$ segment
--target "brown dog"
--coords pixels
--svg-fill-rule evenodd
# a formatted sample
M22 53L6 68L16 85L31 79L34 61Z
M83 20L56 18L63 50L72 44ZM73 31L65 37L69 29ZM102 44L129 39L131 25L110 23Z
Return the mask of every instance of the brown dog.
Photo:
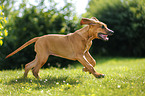
M49 55L53 55L61 57L72 60L77 60L84 66L83 71L87 71L91 73L97 78L98 78L106 76L103 74L97 73L93 67L94 67L96 63L92 56L90 55L89 50L92 44L92 40L96 38L101 39L107 41L108 39L107 35L112 35L114 32L111 30L107 28L106 24L103 23L94 17L90 18L92 19L84 18L83 17L80 23L81 25L86 24L88 25L79 30L76 31L76 32L66 35L55 35L57 34L49 35L45 35L41 37L37 37L32 39L10 54L5 58L7 58L13 55L27 46L35 42L36 42L35 45L36 56L34 60L29 63L25 65L25 70L24 77L27 77L29 70L33 68L32 73L33 71L33 75L37 78L39 78L39 77L38 73L40 68L45 64L49 56Z

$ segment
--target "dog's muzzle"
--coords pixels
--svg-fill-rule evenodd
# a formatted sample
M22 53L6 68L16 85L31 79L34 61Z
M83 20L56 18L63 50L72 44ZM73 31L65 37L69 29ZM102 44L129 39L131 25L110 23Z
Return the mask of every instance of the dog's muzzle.
M109 29L108 28L107 33L108 34L98 33L98 35L102 40L107 41L110 39L107 37L113 35L114 31L113 31Z

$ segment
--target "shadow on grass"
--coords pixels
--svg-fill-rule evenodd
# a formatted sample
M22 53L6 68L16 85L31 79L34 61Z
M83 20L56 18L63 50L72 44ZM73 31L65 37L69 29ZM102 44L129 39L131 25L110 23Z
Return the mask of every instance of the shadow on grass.
M53 76L48 76L48 77L40 79L32 78L34 79L30 78L23 78L23 77L18 79L14 79L4 84L9 85L15 85L13 86L17 85L17 87L24 86L22 87L31 86L32 89L35 90L45 89L49 88L60 87L62 85L76 85L82 82L78 82L77 78L67 77L69 76L64 76L60 77L62 76L57 77Z

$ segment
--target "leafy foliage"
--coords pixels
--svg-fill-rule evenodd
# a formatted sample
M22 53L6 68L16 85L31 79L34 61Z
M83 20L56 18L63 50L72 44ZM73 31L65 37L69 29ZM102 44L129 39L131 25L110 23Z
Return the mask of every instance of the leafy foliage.
M0 3L0 45L4 44L3 43L2 39L4 39L2 38L8 35L8 34L7 30L4 28L4 26L7 22L6 17L4 15L3 11L4 5L1 5Z
M110 38L109 42L95 41L96 42L97 42L92 49L93 52L95 52L97 48L99 50L95 53L105 54L104 55L131 56L145 56L145 43L144 45L145 40L144 38L145 34L144 29L145 31L145 1L143 0L92 0L89 2L89 6L87 9L87 14L89 14L88 16L92 17L93 16L97 17L99 20L107 24L109 28L115 31L115 34L111 37Z

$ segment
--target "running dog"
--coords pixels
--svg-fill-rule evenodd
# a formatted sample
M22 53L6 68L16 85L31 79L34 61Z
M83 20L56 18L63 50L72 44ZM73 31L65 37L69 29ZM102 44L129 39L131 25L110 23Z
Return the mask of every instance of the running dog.
M94 67L96 64L96 63L92 56L90 55L89 50L92 44L92 40L96 38L99 39L105 40L105 41L109 40L108 37L108 35L113 35L114 32L106 27L108 26L102 22L100 22L97 18L93 17L90 19L86 18L82 18L80 22L81 25L88 25L72 33L65 35L54 34L41 36L42 37L36 37L30 40L24 44L16 50L10 54L5 58L7 58L13 55L24 48L31 44L35 42L35 49L36 55L34 60L29 63L25 65L25 70L24 77L27 77L28 72L32 69L33 74L36 78L40 78L39 77L38 73L40 69L46 62L49 56L52 55L57 56L71 60L77 60L84 66L83 71L87 72L87 71L94 75L97 78L102 78L106 75L96 72L94 68Z

